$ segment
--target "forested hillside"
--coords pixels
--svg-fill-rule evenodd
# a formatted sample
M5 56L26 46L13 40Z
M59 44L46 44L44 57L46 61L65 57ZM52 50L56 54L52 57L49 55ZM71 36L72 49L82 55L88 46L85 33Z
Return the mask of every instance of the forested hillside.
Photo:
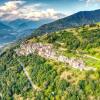
M65 29L61 31L54 32L50 34L46 34L42 36L32 37L25 40L19 45L19 44L9 48L1 54L0 59L0 96L1 100L54 100L99 100L100 98L100 45L100 28L99 24L95 24L91 25L87 25L82 27ZM56 59L55 55L57 55L57 57L65 57L69 59L74 59L74 63L76 63L80 64L80 61L84 62L85 68L86 70L82 69L81 71L77 66L81 65L77 65L75 69L70 63L69 63L62 61L62 59L58 60L53 58L54 56ZM47 50L50 50L51 52L47 51L51 54L46 55ZM88 67L92 69L88 70ZM53 55L53 57L50 56ZM94 69L96 70L91 70Z
M100 9L92 11L81 11L72 15L66 17L55 21L48 24L43 25L37 29L33 35L36 34L34 35L39 34L40 34L40 35L44 33L48 33L56 31L63 29L75 27L83 26L89 24L94 24L98 22L100 22Z

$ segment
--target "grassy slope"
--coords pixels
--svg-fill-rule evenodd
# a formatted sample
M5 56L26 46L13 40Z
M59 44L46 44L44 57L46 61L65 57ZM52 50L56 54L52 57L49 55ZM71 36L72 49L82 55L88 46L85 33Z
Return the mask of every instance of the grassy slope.
M99 61L89 58L85 58L82 56L86 54L95 56L96 57L100 58L100 50L99 52L100 46L100 29L96 26L90 27L86 26L88 27L81 27L76 29L70 29L59 32L53 33L49 35L44 35L40 37L34 38L27 40L29 42L36 42L49 43L53 44L55 50L60 54L62 54L66 56L73 57L73 56L78 58L80 57L85 61L87 65L92 65L98 68L97 72L88 71L90 72L80 71L69 67L69 65L54 61L50 60L47 60L37 55L32 54L32 55L18 57L14 51L14 48L10 49L12 50L7 50L0 58L0 94L2 95L2 99L5 100L10 100L14 98L17 100L18 98L24 100L28 98L30 100L35 100L33 99L40 100L53 100L54 98L57 100L77 100L79 99L84 100L88 100L88 99L92 100L96 100L100 98L100 70L99 72L100 65ZM26 69L35 85L36 85L41 88L41 91L34 91L31 86L25 74L22 70L20 65L17 61L17 59L20 59L24 64L26 68Z

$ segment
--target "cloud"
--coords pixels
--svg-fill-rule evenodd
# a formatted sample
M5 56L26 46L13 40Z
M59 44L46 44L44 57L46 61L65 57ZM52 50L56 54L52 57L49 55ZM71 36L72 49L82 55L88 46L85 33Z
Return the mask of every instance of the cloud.
M9 11L10 11L18 9L18 7L24 3L23 1L8 1L10 2L6 2L3 6L0 7L0 11L6 11L4 12Z
M100 5L100 0L86 0L86 4L87 6L91 5L95 5L96 3L96 6L99 2Z
M0 7L0 19L5 20L14 20L20 18L32 20L36 21L44 19L58 19L64 17L65 17L65 15L61 13L60 12L55 10L56 9L50 8L45 8L44 10L44 6L46 6L40 3L32 4L26 4L25 1L18 0L14 0L12 1L6 2L1 6Z

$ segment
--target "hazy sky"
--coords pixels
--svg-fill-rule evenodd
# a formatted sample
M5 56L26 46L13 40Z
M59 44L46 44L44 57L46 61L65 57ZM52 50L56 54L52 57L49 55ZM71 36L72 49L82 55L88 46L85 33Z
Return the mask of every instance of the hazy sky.
M37 21L44 19L51 19L55 20L69 15L75 13L79 11L100 9L100 0L0 0L0 19L3 20L14 20L20 18L28 19L32 20Z

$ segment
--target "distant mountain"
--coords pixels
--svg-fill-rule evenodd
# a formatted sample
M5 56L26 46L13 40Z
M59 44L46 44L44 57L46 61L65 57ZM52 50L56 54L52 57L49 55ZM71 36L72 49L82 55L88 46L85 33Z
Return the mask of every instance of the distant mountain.
M53 21L51 20L45 20L35 21L24 19L15 19L17 20L9 21L1 21L0 24L0 45L2 45L4 43L12 42L12 41L27 37L27 36L31 35L34 30L44 24Z
M93 24L97 22L100 22L100 8L99 10L91 11L81 11L70 16L66 17L62 19L60 19L48 24L46 24L38 28L35 32L36 34L47 33L55 31L62 29L73 27L84 26L82 25L89 24Z
M48 23L52 21L53 20L44 20L34 21L26 19L18 19L8 22L8 25L11 26L16 29L19 30L33 29L35 29L46 23Z
M100 22L100 8L99 10L91 11L83 11L79 12L67 17L57 20L53 22L51 21L53 20L45 20L35 21L24 19L18 19L8 22L0 22L0 42L1 44L3 40L3 43L5 40L6 42L10 40L11 41L21 38L29 36L33 31L34 34L32 35L39 35L43 33L48 33L56 31L67 28L74 27L82 26L86 24L93 24L97 22ZM46 24L47 23L49 24ZM38 27L40 28L37 28Z
M21 30L21 27L23 29L23 28L27 28L28 27L29 28L28 26L30 25L30 22L32 22L33 21L25 20L25 19L18 19L8 22L8 25L12 26L14 29L20 29ZM32 23L32 26L35 25ZM34 28L34 27L33 28Z
M9 33L0 33L0 45L10 42L14 41L16 38L16 36Z
M2 33L3 34L5 35L5 34L14 32L14 29L6 23L2 22L0 22L0 37Z
M2 22L0 22L0 44L7 43L5 42L10 42L15 39L15 36L11 34L10 33L14 32L12 27L11 27L7 25Z
M33 24L34 26L33 22L30 21L30 22L26 20L19 19L14 21L9 22L1 21L0 24L0 45L11 42L20 38L21 38L25 37L29 35L33 32L34 28L35 27L32 27ZM30 24L31 22L31 25Z
M18 32L17 33L16 35L17 39L24 38L31 35L34 30L35 29L25 29L27 30L22 30Z
M7 25L2 22L0 22L0 30L12 30L12 28L11 27Z

